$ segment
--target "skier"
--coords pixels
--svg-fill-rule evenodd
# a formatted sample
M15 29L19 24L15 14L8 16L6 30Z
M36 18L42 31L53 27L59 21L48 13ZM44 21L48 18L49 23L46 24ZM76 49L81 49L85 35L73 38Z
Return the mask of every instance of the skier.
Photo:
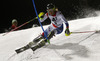
M10 28L6 29L5 28L5 32L7 32L11 31L11 30L16 28L18 24L18 21L15 19L13 19L12 22L12 26Z
M63 21L66 25L65 35L68 36L71 34L69 30L69 25L67 21L61 12L56 9L58 8L54 7L56 6L51 3L47 5L47 12L44 16L43 14L45 13L41 12L39 15L40 21L43 22L44 21L48 18L50 18L51 22L50 26L40 35L37 37L31 42L30 42L25 46L21 48L16 50L17 53L19 53L26 50L30 48L34 51L39 48L43 46L44 46L47 41L46 37L44 36L46 35L49 41L54 35L56 35L62 33L63 29ZM40 42L40 43L37 42L41 41ZM41 15L42 15L42 16L41 17ZM45 32L45 33L44 34L44 32Z
M18 21L15 19L12 20L12 25L9 29L10 32L11 30L16 28L18 24Z
M41 34L43 35L40 35L33 40L33 41L28 44L30 46L34 45L42 39L45 39L41 41L37 46L32 48L33 51L37 49L35 48L39 48L43 46L44 46L47 41L45 36L46 35L49 40L54 36L54 35L59 34L63 31L63 21L66 25L65 35L68 36L70 35L69 26L68 22L67 21L61 12L59 11L58 10L55 6L56 5L54 5L51 3L47 5L47 13L44 15L43 16L39 16L41 22L45 21L47 18L50 18L51 22L50 26ZM45 14L43 12L39 14ZM45 31L45 34L44 33Z

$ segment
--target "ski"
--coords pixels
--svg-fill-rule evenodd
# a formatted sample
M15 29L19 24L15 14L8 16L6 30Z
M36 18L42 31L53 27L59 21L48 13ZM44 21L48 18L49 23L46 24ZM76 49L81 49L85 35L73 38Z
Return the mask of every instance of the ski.
M34 51L38 49L39 48L40 48L45 45L46 42L44 41L47 39L42 40L39 44L38 44L33 47L29 47L28 45L25 46L15 50L16 53L18 54L25 51L29 49L32 49Z
M24 51L25 51L30 48L28 45L25 46L15 50L16 53L18 54Z

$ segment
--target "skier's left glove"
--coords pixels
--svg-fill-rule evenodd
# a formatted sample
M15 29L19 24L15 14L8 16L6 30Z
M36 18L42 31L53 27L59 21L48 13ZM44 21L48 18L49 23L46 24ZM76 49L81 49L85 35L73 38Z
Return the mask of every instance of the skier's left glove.
M71 34L71 33L68 28L65 30L65 35L68 36Z

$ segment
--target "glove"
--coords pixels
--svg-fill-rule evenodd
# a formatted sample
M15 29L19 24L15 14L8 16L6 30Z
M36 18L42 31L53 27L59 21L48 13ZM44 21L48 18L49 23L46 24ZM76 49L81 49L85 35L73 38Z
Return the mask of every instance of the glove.
M44 12L40 12L39 15L38 15L40 19L43 19L45 13ZM35 18L38 19L38 17Z
M65 30L65 35L68 36L71 34L68 28Z

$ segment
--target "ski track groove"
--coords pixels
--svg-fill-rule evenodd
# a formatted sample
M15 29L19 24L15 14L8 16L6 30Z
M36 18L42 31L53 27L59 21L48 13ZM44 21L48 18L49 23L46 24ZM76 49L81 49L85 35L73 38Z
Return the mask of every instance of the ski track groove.
M55 49L52 50L61 58L65 60L63 61L68 61Z
M96 33L92 33L92 34L88 36L82 40L78 42L78 44L82 43L84 41L94 35Z

